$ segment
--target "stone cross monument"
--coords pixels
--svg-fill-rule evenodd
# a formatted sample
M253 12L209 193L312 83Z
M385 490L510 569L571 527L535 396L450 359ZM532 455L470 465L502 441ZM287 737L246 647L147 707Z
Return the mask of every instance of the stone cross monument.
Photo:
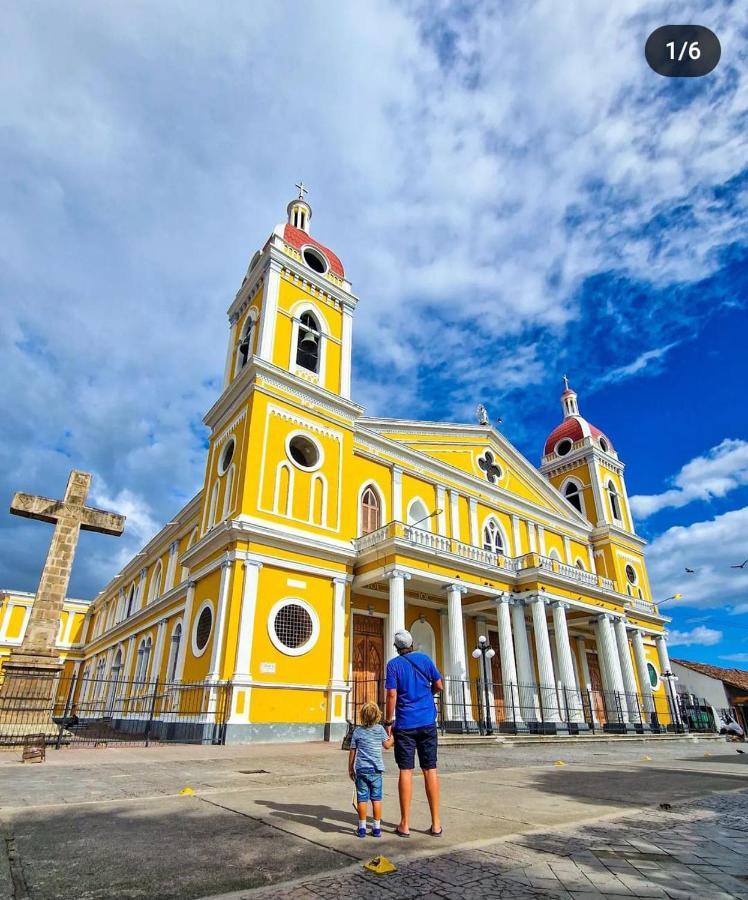
M118 536L123 532L126 517L84 505L93 477L87 472L72 470L62 501L19 492L15 494L10 509L11 513L55 524L54 532L22 644L12 652L4 667L5 676L29 677L46 672L52 676L60 670L59 657L55 648L61 614L81 529Z

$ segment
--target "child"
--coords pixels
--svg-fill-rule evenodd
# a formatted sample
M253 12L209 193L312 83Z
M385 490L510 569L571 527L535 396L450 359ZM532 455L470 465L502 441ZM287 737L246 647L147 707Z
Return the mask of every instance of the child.
M371 799L374 819L371 836L381 838L382 774L384 770L382 755L382 748L388 749L393 746L394 738L388 736L381 723L382 713L377 703L367 702L361 707L360 716L362 725L355 728L351 740L351 748L349 754L349 774L356 786L358 820L357 837L366 838L367 803Z

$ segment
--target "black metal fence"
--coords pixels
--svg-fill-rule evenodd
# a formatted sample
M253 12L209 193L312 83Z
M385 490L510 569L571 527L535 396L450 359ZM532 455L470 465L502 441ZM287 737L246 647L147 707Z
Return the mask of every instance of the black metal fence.
M716 732L719 728L705 699L678 697L675 704L670 697L569 688L517 683L488 683L444 677L444 691L435 696L436 722L443 734L527 733L536 734L627 733ZM348 697L347 720L358 724L361 705L367 701L377 702L384 712L385 693L383 679L351 681Z
M197 682L135 681L73 677L56 673L4 678L0 683L0 750L20 746L32 735L44 735L46 747L123 745L147 745L159 743L223 744L231 705L231 684L223 682Z

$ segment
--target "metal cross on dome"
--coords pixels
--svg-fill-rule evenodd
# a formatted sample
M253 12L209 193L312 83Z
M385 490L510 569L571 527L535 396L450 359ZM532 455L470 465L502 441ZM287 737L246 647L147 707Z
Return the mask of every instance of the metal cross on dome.
M294 185L299 191L299 199L304 199L304 194L308 192L308 188L304 187L303 180L298 183Z
M494 461L494 457L490 450L486 450L483 456L478 459L478 465L486 474L487 480L492 483L495 483L502 473L501 469Z

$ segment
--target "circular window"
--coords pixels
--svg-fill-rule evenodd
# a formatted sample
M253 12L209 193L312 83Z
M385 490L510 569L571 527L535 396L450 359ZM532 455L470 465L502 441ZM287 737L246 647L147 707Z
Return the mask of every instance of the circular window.
M657 672L655 668L651 663L647 663L647 670L651 687L656 688L659 683L659 677Z
M269 619L269 631L271 639L276 648L288 655L300 655L307 652L315 643L319 634L319 623L316 613L312 607L300 600L284 600L276 604L271 611Z
M316 468L321 464L322 458L321 450L318 444L309 437L303 434L294 434L289 439L287 445L287 453L296 465L303 469L312 470Z
M221 454L218 467L218 474L221 475L225 474L230 465L233 458L235 447L235 441L233 436L227 443Z
M637 578L636 572L634 568L629 563L625 567L625 573L628 580L631 584L636 584Z
M605 452L607 453L609 451L609 447L608 443L605 438L601 437L599 440L599 444L601 449Z
M556 451L557 455L561 456L565 456L571 451L572 447L572 441L569 439L563 439L558 443L556 447Z
M193 651L197 656L202 655L206 648L211 635L213 620L213 616L212 607L208 601L203 606L198 615L194 629L193 636Z
M303 250L303 258L307 265L314 271L323 275L327 270L327 262L322 254L311 248L308 247Z

